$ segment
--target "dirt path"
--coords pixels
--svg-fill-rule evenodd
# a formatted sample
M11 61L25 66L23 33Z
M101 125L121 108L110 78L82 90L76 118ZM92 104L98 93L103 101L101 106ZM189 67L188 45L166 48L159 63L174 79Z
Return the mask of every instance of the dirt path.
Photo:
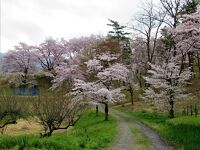
M117 115L113 112L112 111L112 115L118 120L118 133L117 138L115 142L110 148L109 150L132 150L132 148L134 145L133 143L134 139L133 134L131 132L130 128L128 124L125 120L125 119Z
M114 116L118 121L118 135L113 145L110 146L109 150L170 150L173 148L172 147L168 145L161 139L157 133L150 128L143 124L137 121L134 117L119 111L115 110L111 110L111 112L110 114Z

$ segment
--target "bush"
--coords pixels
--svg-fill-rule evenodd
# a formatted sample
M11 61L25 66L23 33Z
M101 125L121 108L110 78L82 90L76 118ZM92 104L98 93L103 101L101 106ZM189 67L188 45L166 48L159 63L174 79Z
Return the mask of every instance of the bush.
M10 124L15 124L17 123L17 119L24 116L25 114L25 109L26 109L24 104L26 104L22 101L18 99L20 98L15 96L1 95L0 98L0 129L2 129L1 132L3 133L5 127Z
M44 130L44 133L40 133L42 137L51 136L54 131L57 130L62 129L66 129L71 126L74 126L77 121L80 117L81 111L82 111L84 107L80 105L80 103L66 98L66 97L65 97L57 95L53 96L39 96L38 99L34 101L33 108L33 115L37 116L39 120L39 123L43 126Z

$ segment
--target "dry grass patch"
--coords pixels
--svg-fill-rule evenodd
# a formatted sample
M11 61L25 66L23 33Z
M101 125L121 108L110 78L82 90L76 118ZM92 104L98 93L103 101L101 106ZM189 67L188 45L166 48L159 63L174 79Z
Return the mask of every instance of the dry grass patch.
M4 133L6 135L15 135L30 134L35 134L39 135L40 131L41 133L43 129L42 127L37 121L37 119L33 118L35 119L30 119L26 120L22 119L17 120L17 124L8 125Z
M28 120L22 119L17 120L17 124L8 125L4 131L4 135L10 135L14 136L21 135L39 135L44 132L44 130L41 124L39 123L37 118L33 118L29 119L26 119ZM58 130L54 132L56 133L61 133L67 130L64 129L62 130ZM70 129L73 127L69 128Z

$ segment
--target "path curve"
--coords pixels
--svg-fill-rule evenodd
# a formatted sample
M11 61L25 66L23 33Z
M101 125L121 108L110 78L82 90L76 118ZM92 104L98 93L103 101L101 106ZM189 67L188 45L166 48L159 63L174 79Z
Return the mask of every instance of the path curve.
M133 124L133 126L137 125L138 129L150 140L151 145L147 148L143 148L141 149L152 150L172 150L172 147L167 144L163 141L157 133L149 127L140 122L134 117L119 111L115 110L111 109L113 110L110 110L110 114L115 117L118 121L118 135L116 139L114 144L108 149L111 150L135 150L140 149L142 148L137 148L137 146L135 146L136 140L135 142L136 135L134 138L134 133L132 133L130 128ZM126 120L129 119L129 122Z

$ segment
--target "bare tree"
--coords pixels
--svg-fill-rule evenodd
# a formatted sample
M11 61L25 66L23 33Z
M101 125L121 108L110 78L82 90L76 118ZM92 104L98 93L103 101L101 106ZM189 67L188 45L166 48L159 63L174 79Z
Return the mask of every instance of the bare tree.
M164 22L170 27L175 29L180 22L180 17L181 19L183 14L187 14L194 13L196 10L199 3L197 0L160 0L163 10L167 14Z
M166 14L159 11L157 9L153 3L151 0L151 2L147 2L142 9L144 11L135 18L136 24L137 25L133 26L133 30L137 32L139 35L139 37L141 37L145 40L146 48L147 62L152 62L156 49L157 43L157 39L159 35L159 31L166 15Z
M167 14L167 16L165 20L165 23L171 27L177 28L176 27L178 24L180 17L183 5L185 0L160 0L161 4L163 8L163 12L164 10Z
M75 124L79 119L82 111L84 107L81 106L79 102L76 102L61 96L51 96L53 97L47 96L49 97L43 96L39 96L38 99L36 99L33 105L33 115L34 115L39 118L39 123L43 126L44 130L44 133L41 133L41 136L44 137L51 136L54 131L57 130L62 129L66 129L70 127L70 126L74 126Z

